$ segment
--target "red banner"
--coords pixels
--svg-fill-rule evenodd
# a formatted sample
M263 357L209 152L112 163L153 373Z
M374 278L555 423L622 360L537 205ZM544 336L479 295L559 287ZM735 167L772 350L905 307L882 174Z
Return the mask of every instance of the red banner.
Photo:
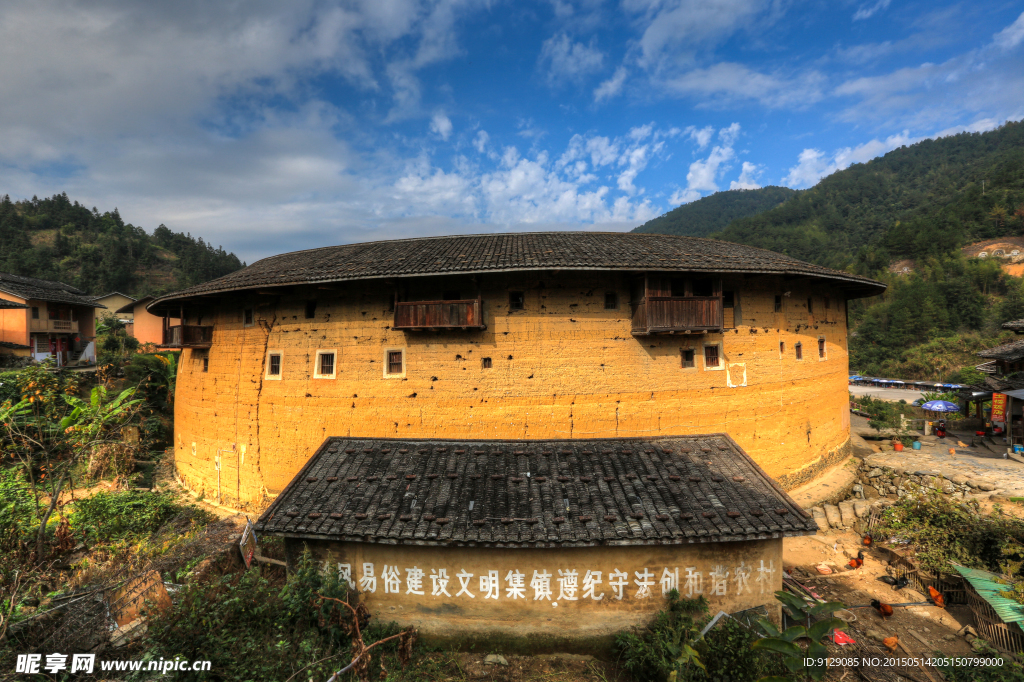
M1000 393L993 393L992 400L991 420L994 422L1005 422L1006 420L1005 415L1007 395Z

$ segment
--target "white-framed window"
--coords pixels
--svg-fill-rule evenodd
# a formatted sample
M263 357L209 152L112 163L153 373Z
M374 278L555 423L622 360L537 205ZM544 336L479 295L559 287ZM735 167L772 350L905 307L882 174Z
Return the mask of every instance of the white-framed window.
M247 307L243 308L242 315L243 327L253 327L255 324L255 312L253 307Z
M313 379L335 379L337 368L337 352L332 348L327 350L317 350L314 362L314 368Z
M706 371L715 370L723 370L725 365L722 353L722 348L720 343L714 343L703 345L703 356L704 368Z
M817 352L819 361L827 360L827 349L826 340L825 336L819 336L817 340Z
M397 348L389 348L384 350L383 357L383 374L384 378L405 378L406 374L406 364L405 349Z
M283 373L283 352L279 350L268 350L265 366L265 379L270 380L281 380Z

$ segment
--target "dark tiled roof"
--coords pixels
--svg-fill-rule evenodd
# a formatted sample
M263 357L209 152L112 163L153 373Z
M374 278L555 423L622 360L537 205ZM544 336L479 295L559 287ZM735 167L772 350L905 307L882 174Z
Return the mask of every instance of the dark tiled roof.
M0 299L0 308L8 309L27 308L27 305L3 299Z
M1015 341L991 348L980 351L976 354L980 357L1008 361L1015 362L1024 359L1024 339L1020 339Z
M130 303L123 306L115 311L115 313L133 313L136 306L155 299L153 296L145 296Z
M101 308L106 307L96 303L81 290L63 283L27 277L6 273L0 273L0 290L21 298Z
M1007 322L1002 324L1002 328L1005 329L1014 331L1018 333L1024 333L1024 319L1019 319L1021 320L1016 320Z
M0 348L12 349L19 350L30 349L30 346L28 346L11 342L0 341Z
M830 279L848 290L852 297L879 294L886 285L867 278L806 263L778 253L739 244L701 238L637 233L544 232L436 237L352 244L283 254L260 260L237 272L158 299L153 306L197 295L264 287L363 279L530 270L599 270L785 274Z
M725 434L647 439L612 439L529 441L430 440L329 438L261 517L256 526L262 532L280 536L398 544L525 546L651 545L755 539L814 533L817 525Z
M96 301L110 296L119 295L132 300L133 301L137 300L133 297L120 292L114 291L102 295L96 296L89 296L90 300Z

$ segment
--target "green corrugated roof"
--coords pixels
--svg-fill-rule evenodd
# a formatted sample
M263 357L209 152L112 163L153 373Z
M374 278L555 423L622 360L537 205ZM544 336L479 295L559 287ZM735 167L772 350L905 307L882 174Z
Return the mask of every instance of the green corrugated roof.
M968 568L954 564L955 569L966 579L967 579L980 596L988 602L1005 623L1011 623L1024 621L1024 605L1000 595L1000 592L1008 591L1012 587L1005 582L1000 583L995 580L1001 578L996 574L981 570Z

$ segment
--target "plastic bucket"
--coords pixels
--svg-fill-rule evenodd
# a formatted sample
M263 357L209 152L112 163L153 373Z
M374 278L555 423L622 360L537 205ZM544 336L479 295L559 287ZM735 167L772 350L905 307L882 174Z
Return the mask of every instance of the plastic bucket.
M912 449L917 450L921 450L921 445L920 441L914 441L912 444Z
M898 441L897 440L894 444L894 450L897 451L902 451L904 448L902 442Z

